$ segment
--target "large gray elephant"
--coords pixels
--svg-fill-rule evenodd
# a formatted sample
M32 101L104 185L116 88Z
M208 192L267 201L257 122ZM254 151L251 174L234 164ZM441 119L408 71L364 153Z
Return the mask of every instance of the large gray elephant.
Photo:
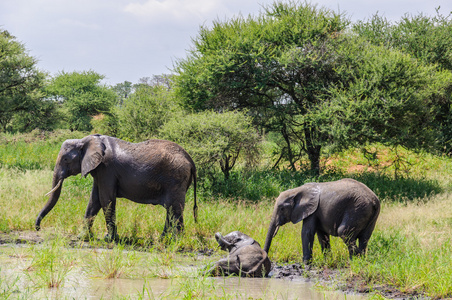
M91 228L95 217L102 207L104 213L107 229L106 240L117 240L118 236L115 221L116 198L126 198L138 203L160 205L166 208L167 212L165 225L162 235L166 234L170 227L180 232L183 228L183 214L186 192L193 181L194 185L194 205L193 210L195 221L197 213L196 190L196 170L194 162L187 152L178 144L164 140L149 140L139 143L130 143L113 137L102 135L91 135L80 139L66 140L62 145L54 168L52 188L49 199L36 219L35 228L39 230L42 219L49 213L58 201L64 179L70 176L80 174L86 177L89 173L94 178L90 199L85 214L85 227L84 238L92 237Z
M291 222L295 224L303 220L302 232L303 262L308 264L312 258L312 251L315 234L317 235L323 252L330 249L330 236L338 236L342 238L348 247L350 257L366 252L367 245L375 226L380 210L380 202L375 193L362 183L352 179L343 179L334 182L316 183L308 183L296 188L282 192L276 200L264 246L264 250L268 253L272 240L281 225ZM355 243L359 239L359 247Z
M236 275L244 277L266 277L270 271L271 267L271 263L266 252L261 247L259 243L247 235L239 231L235 231L223 236L219 233L214 234L221 249L229 252L227 257L219 260L215 265L206 272L209 275L217 276L222 275L226 276L231 275Z

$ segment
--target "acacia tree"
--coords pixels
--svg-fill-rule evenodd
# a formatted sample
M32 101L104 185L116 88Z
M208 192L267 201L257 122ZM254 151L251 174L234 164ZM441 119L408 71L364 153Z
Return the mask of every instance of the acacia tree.
M287 143L286 150L292 160L298 156L292 152L292 144L297 143L308 157L313 171L319 174L321 150L327 146L345 147L377 140L395 141L399 132L390 123L395 120L405 120L403 128L419 134L413 135L405 134L412 147L422 146L419 129L420 117L424 118L427 126L431 119L428 111L421 106L430 100L434 89L429 88L439 76L435 70L416 63L407 56L395 51L393 56L390 49L384 52L389 58L387 65L382 63L385 59L381 49L347 32L348 21L345 17L326 9L307 4L275 2L256 17L239 17L223 22L215 22L212 28L202 27L187 58L176 62L177 73L176 90L186 104L195 109L236 109L247 108L259 124L273 131L279 131ZM355 122L357 111L368 113L369 118L363 125L374 129L375 135L368 134L359 122ZM391 109L387 108L388 99L392 101ZM341 109L355 106L360 109ZM444 88L441 84L436 84L440 90Z
M24 114L36 107L40 107L39 103L42 99L41 87L43 86L46 75L37 69L36 64L36 59L28 55L24 45L17 41L15 37L10 34L5 30L0 30L0 131L5 131L13 118L17 114Z
M314 125L308 121L300 123L295 120L296 116L305 114L318 102L329 86L334 84L339 80L334 71L338 61L333 49L336 43L340 43L339 34L348 24L341 16L331 11L308 5L285 4L280 2L266 8L264 13L256 18L247 18L239 17L223 23L215 22L212 29L202 27L198 37L194 41L194 49L186 60L178 61L176 70L180 75L178 79L178 91L187 104L197 109L214 108L248 108L259 116L264 115L261 125L273 130L278 130L285 136L290 154L291 152L289 136L285 132L297 132L304 151L309 157L312 169L318 173L322 139Z

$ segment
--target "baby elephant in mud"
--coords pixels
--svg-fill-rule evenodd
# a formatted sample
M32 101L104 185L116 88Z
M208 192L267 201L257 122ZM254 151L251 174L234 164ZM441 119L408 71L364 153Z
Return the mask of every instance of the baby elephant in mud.
M220 233L216 233L215 236L221 249L225 251L229 251L229 255L215 263L215 264L207 273L214 276L221 276L236 275L244 277L267 277L271 267L271 263L266 253L261 247L259 243L247 235L239 231L234 231L223 237Z

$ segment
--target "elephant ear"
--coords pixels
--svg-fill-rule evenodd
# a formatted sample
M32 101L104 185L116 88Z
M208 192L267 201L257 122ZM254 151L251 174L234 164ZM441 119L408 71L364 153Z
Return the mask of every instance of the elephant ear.
M317 183L309 183L300 187L300 191L294 196L294 205L291 216L291 220L294 224L299 222L303 220L312 214L317 210L319 204L320 194L320 190Z
M93 135L82 139L83 147L83 151L84 153L81 165L81 172L83 177L85 177L92 171L102 162L105 152L106 148L99 135Z

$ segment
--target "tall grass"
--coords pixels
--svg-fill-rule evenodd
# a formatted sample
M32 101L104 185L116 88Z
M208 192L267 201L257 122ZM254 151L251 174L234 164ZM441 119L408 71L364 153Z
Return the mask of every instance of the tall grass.
M96 277L135 276L134 264L146 265L138 255L125 255L126 250L138 249L155 254L148 272L144 276L163 278L185 277L184 271L177 268L177 253L191 253L210 251L218 248L214 236L215 232L226 234L237 229L251 236L263 245L275 199L281 191L298 186L310 181L328 181L346 177L351 177L363 182L376 192L382 202L382 210L374 233L370 241L367 256L349 260L346 247L340 238L332 238L332 252L324 256L317 241L314 245L314 268L345 269L344 277L350 284L365 285L367 289L378 293L382 286L413 294L424 294L433 298L452 297L451 239L452 225L452 163L450 158L399 150L398 155L403 155L409 168L398 170L397 178L392 163L397 158L383 146L377 145L370 150L380 153L372 158L360 151L345 151L322 162L326 170L321 177L315 178L309 173L301 170L296 172L260 169L245 172L233 171L229 180L224 180L220 175L209 179L201 178L198 192L199 206L199 219L196 225L192 217L193 189L188 190L184 214L185 232L167 244L159 238L164 226L166 212L164 207L138 204L119 198L117 205L117 218L118 232L122 240L121 244L106 252L94 253L88 260L90 265L89 272ZM3 136L0 141L0 232L34 231L34 220L47 200L44 194L51 188L52 168L62 140L72 136L68 131L42 138L38 133L31 137ZM93 179L76 176L65 180L59 202L41 223L43 236L51 234L74 236L80 233ZM282 227L273 241L270 256L271 260L280 263L302 261L302 249L300 236L301 224L288 224ZM107 244L101 240L106 231L104 218L101 212L94 222L93 231L99 240L91 241L92 247L112 248L113 244ZM49 245L41 251L50 258L53 250L67 248L67 244L56 246ZM188 295L197 296L198 287L187 285L185 289ZM14 280L1 277L0 286L15 286ZM75 133L73 137L80 137L81 133ZM143 289L143 297L148 292Z

